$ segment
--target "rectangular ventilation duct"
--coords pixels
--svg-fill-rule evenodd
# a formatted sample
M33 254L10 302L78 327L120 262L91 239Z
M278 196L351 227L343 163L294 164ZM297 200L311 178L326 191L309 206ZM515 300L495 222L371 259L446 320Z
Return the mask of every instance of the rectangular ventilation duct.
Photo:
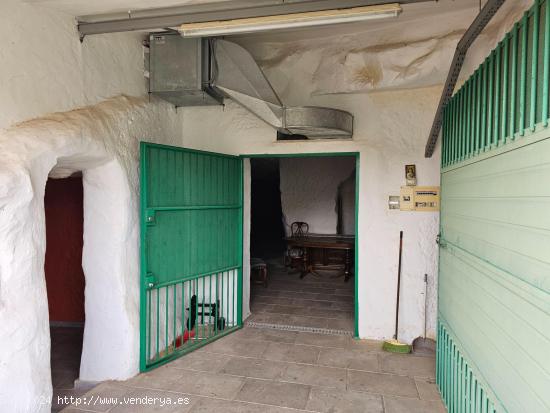
M224 96L230 98L276 129L288 139L294 135L311 139L351 138L353 130L353 116L348 112L336 109L320 107L287 107L282 102L251 55L243 48L235 43L224 40L186 39L175 33L163 33L150 35L150 92L178 106L190 106L222 104Z
M177 34L168 33L150 34L149 73L149 92L177 106L193 106L218 105L223 103L223 95L212 86L212 73L210 44L208 40L198 39L184 39Z

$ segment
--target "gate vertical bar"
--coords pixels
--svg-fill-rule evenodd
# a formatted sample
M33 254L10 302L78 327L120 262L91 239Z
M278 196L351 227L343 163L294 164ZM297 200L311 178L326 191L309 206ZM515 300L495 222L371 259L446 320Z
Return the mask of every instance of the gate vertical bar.
M494 51L490 53L489 62L489 68L488 91L488 108L487 113L488 117L487 122L487 138L485 144L485 150L487 151L491 147L493 140L493 122L494 112L493 108L494 94L494 61L495 55Z
M537 92L539 52L539 32L540 10L540 0L535 0L533 16L533 28L532 51L531 74L530 97L531 101L530 106L530 114L529 118L531 131L535 131L537 107Z
M239 173L240 177L239 182L239 193L240 211L238 223L238 241L239 245L238 252L238 258L237 262L239 263L237 297L237 322L238 326L242 326L242 319L243 313L242 309L243 303L242 304L243 290L243 236L244 212L244 160L240 158L239 167Z
M510 103L510 118L509 137L513 140L515 136L516 130L516 107L517 85L517 76L518 54L518 38L519 34L518 28L519 26L517 22L514 26L512 33L512 53L511 68Z
M147 183L146 181L148 160L146 146L140 142L140 187L141 191L140 198L140 213L141 217L140 234L140 371L145 370L147 357L150 352L150 338L147 338L148 332L150 336L150 326L147 326L147 318L148 311L146 298L150 293L145 287L146 283L145 266L145 259L146 251L145 240L146 230L144 225L145 219L146 200L145 195L147 192ZM148 345L148 351L144 351Z
M550 13L549 0L545 0L544 36L543 69L543 78L542 119L544 128L548 126L549 110L549 98L550 76Z
M461 145L460 150L461 156L461 160L464 160L466 157L466 152L467 130L467 87L465 83L463 88L460 90L461 96Z
M486 95L487 87L487 60L481 66L482 75L482 79L481 84L482 88L481 93L482 97L481 102L482 100L481 107L481 127L480 148L480 152L484 151L486 139L486 132L487 110L487 93Z
M525 13L522 19L522 24L521 55L522 60L521 61L520 96L519 109L520 113L519 126L519 135L523 136L525 132L526 112L526 96L527 74L527 59L528 19L528 15L529 14Z
M493 133L492 142L491 146L497 146L500 135L500 129L499 131L500 123L500 101L501 73L501 53L502 45L498 45L496 50L495 57L496 62L495 65L495 88L494 111L494 118Z
M480 71L478 67L475 72L476 94L476 119L475 142L475 154L479 153L480 142L480 138L481 104L481 88Z
M503 87L502 94L501 112L502 114L500 142L504 143L506 138L507 130L508 101L509 72L509 50L510 36L511 35L507 34L504 40L503 61L503 76L502 83Z
M465 147L465 157L463 158L468 158L470 155L470 151L471 129L471 97L472 83L469 79L466 84L466 109L465 113L466 117L465 126L466 126Z

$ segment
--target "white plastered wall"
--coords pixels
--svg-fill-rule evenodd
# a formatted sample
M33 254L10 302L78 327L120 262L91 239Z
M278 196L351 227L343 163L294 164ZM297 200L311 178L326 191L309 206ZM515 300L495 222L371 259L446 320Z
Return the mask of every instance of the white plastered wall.
M80 380L124 379L137 374L139 366L139 141L144 140L180 146L181 128L173 106L147 97L143 75L142 35L122 34L93 36L80 43L73 17L19 1L4 0L1 7L0 32L4 41L0 51L0 149L3 158L0 164L0 412L48 412L51 395L49 320L44 274L45 231L43 201L47 176L62 177L79 170L83 171L84 197L84 234L83 267L86 279L85 300L86 318Z
M80 380L126 379L139 371L139 184L138 176L139 139L157 140L159 136L165 136L164 143L179 144L166 136L178 136L163 105L150 105L145 99L118 97L89 108L51 115L20 124L0 134L0 145L5 161L0 167L0 320L2 339L0 343L0 384L0 411L47 411L49 406L36 404L50 400L51 393L49 323L44 274L45 230L43 198L47 176L63 177L77 170L83 170L84 198L84 233L83 266L86 281L85 294L85 308L86 318L80 374Z
M355 156L349 157L325 157L289 158L281 158L279 162L280 175L281 204L287 226L286 231L290 233L289 225L293 222L298 221L308 222L309 232L323 234L335 234L337 230L337 199L339 185L348 178L355 168Z

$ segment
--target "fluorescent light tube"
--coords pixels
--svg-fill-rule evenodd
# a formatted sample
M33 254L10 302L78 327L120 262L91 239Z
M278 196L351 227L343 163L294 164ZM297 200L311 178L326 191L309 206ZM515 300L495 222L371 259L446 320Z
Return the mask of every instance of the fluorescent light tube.
M179 30L184 37L206 37L257 32L280 29L289 29L371 20L398 16L402 10L398 2L391 4L319 11L268 16L220 21L181 24Z

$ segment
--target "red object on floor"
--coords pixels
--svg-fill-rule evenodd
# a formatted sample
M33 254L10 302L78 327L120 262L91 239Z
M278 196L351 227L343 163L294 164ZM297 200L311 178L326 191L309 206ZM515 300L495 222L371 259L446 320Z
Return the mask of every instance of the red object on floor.
M176 338L175 343L175 347L178 348L183 344L189 340L189 339L194 337L195 335L195 331L193 330L190 331L190 333L187 329L181 337L181 335Z

